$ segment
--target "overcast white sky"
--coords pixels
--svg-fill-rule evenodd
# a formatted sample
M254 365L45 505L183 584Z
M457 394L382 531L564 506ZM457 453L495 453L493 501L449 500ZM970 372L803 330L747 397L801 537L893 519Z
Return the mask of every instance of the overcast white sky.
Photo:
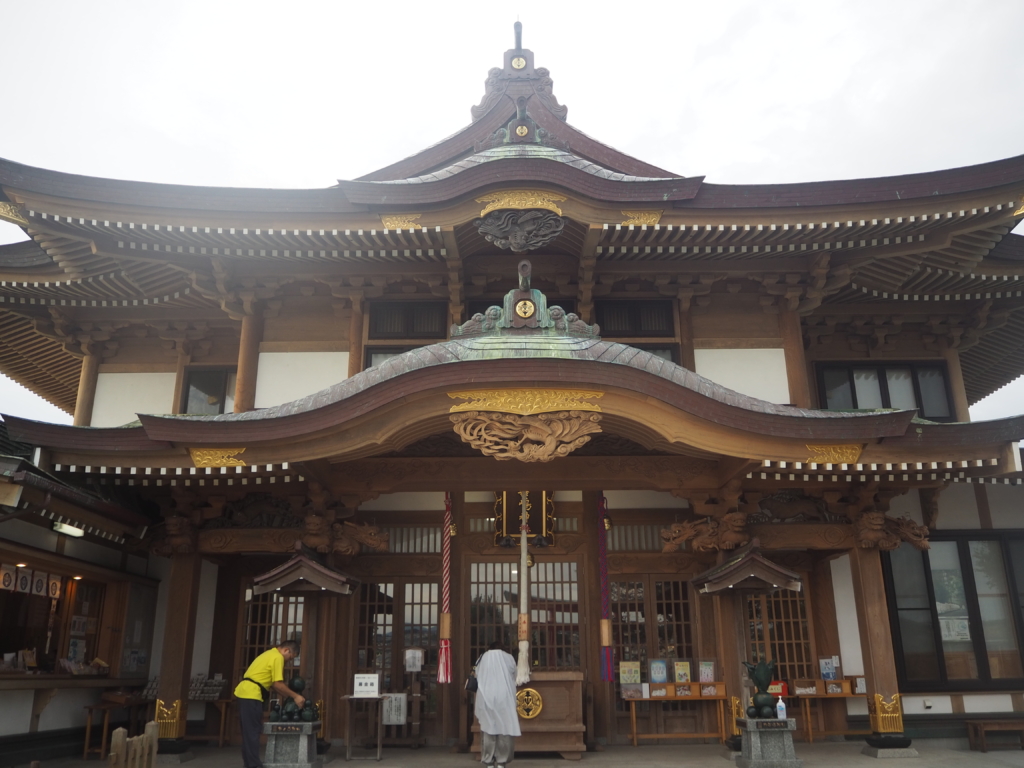
M0 93L0 156L30 165L86 175L194 185L286 187L322 187L369 172L430 145L467 124L490 66L500 66L517 14L524 25L524 44L552 74L556 97L569 108L569 122L594 137L668 170L721 183L771 183L893 175L962 166L1024 154L1024 2L1020 0L905 0L616 3L346 2L179 0L169 3L0 0L5 88ZM71 418L0 376L0 410L34 418L69 422ZM1024 382L1019 380L971 410L975 419L1024 412ZM20 229L0 223L0 243L24 238Z

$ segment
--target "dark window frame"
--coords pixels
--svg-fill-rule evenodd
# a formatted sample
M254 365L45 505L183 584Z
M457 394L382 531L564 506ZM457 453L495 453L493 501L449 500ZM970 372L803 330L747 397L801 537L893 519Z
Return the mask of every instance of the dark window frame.
M825 377L825 369L846 369L855 410L859 410L856 406L856 389L853 377L853 369L873 369L877 371L880 394L884 408L891 408L891 401L885 369L890 368L911 368L915 401L919 404L917 409L922 418L939 423L951 423L957 421L955 406L948 367L944 361L933 361L872 360L868 361L820 361L815 364L815 370L820 409L828 410ZM918 374L919 369L939 369L942 373L949 417L927 417L922 412L922 397Z
M368 307L368 314L367 341L376 341L401 340L408 339L443 340L448 338L448 302L435 300L389 301L372 301ZM440 329L438 333L414 332L413 327L413 310L417 307L429 307L437 311L440 322ZM400 310L403 314L403 330L396 332L382 332L374 328L375 317L380 317L379 313L386 311L387 307L393 311Z
M1024 541L1024 529L979 529L968 531L933 531L929 537L932 542L953 541L958 544L958 554L967 606L973 649L978 669L978 679L948 679L931 571L928 549L922 552L933 635L938 667L938 679L933 681L911 680L907 677L893 572L889 552L884 553L882 562L893 649L900 691L909 693L950 692L983 692L1020 690L1024 685L1024 677L992 679L981 617L981 611L969 548L971 541L997 542L1002 555L1013 624L1022 665L1024 670L1024 609L1016 576L1024 566L1024 562L1014 563L1010 549L1010 541Z
M595 301L594 306L594 314L595 322L600 325L603 337L608 338L630 338L677 339L677 332L674 301L670 299L606 299ZM639 312L642 304L661 304L666 306L668 311L669 329L664 332L646 332L639 330ZM612 304L627 305L630 317L630 331L625 333L618 331L611 332L607 327L604 316L605 307Z
M220 371L224 373L224 387L220 399L221 410L218 415L225 413L226 400L229 394L234 395L228 391L228 382L232 374L237 374L237 366L229 365L190 365L185 367L183 374L180 398L178 405L178 414L189 414L188 407L190 387L190 377L193 372L203 372Z

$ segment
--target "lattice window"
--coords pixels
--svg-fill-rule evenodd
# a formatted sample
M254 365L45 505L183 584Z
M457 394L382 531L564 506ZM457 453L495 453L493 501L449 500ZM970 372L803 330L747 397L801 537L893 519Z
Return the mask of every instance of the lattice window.
M495 529L495 517L472 517L468 519L469 533L493 533ZM579 517L558 517L555 520L554 532L575 532L579 530Z
M441 526L382 526L381 530L389 535L389 552L403 554L435 554L441 552ZM371 551L364 547L363 552Z
M531 666L536 670L575 669L581 668L578 590L578 565L573 562L538 562L530 569ZM474 660L485 651L491 642L499 640L511 651L516 644L519 598L518 563L472 563L470 571L470 641L471 653Z
M382 676L382 690L390 690L392 659L392 637L394 625L395 593L395 583L383 583L379 584L365 583L360 587L359 625L357 631L357 667L360 672L380 672Z
M806 596L803 592L782 590L771 595L754 595L746 599L747 643L750 658L754 662L763 659L776 661L778 679L789 680L818 677L818 666L814 651L813 635Z
M616 524L608 531L608 551L650 551L661 552L664 543L660 537L660 530L665 526L656 524L646 525L624 525Z
M618 686L617 665L619 661L641 661L642 679L647 680L647 659L652 658L667 659L680 658L693 659L692 623L690 612L688 586L685 580L660 580L643 578L633 581L611 581L610 586L610 605L612 621L614 659L616 666L616 708L622 712L628 709L621 698ZM687 702L667 702L663 705L671 711L692 706Z
M238 672L239 679L256 656L286 640L298 640L301 644L304 612L304 597L294 595L283 595L277 591L260 595L253 594L251 589L246 589L246 622L240 657L241 666ZM294 670L294 661L288 661L285 666L287 679L290 670Z

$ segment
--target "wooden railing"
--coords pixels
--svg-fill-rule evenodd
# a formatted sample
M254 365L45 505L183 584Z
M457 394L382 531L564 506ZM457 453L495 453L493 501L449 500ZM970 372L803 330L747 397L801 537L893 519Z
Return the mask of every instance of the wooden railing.
M119 728L114 731L112 736L110 753L108 759L109 768L155 768L159 735L159 727L156 722L152 721L146 724L144 734L128 739L126 728Z

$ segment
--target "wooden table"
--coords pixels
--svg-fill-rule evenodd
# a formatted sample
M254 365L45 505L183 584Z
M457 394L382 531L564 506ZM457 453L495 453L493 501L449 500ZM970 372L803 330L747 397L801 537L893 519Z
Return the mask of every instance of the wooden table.
M144 715L149 702L138 699L133 699L124 702L102 700L96 703L85 706L87 713L85 736L83 751L83 760L88 760L91 753L98 753L102 760L106 760L109 732L110 714L112 710L125 709L129 710L129 735L135 735L136 726L140 707ZM102 711L102 726L100 743L99 747L91 747L91 732L94 714Z
M794 697L799 699L804 723L804 737L809 744L814 742L814 731L812 727L811 704L812 699L822 700L860 698L867 699L867 694L841 693L843 694L801 694ZM841 735L870 735L872 730L817 730L818 736Z
M347 704L347 708L345 728L345 735L346 761L357 760L371 760L382 761L383 734L384 730L383 723L383 696L364 697L358 697L346 695L341 697ZM352 733L354 729L354 714L355 710L354 703L360 701L374 702L376 711L377 732L376 743L376 757L352 757L352 748L353 744Z
M719 739L723 744L727 737L724 708L727 695L713 697L705 696L658 697L642 699L628 699L630 706L630 738L634 747L638 746L638 739L681 739L708 738ZM641 734L637 733L636 706L637 701L649 703L676 701L716 702L718 732L704 733L673 733Z

